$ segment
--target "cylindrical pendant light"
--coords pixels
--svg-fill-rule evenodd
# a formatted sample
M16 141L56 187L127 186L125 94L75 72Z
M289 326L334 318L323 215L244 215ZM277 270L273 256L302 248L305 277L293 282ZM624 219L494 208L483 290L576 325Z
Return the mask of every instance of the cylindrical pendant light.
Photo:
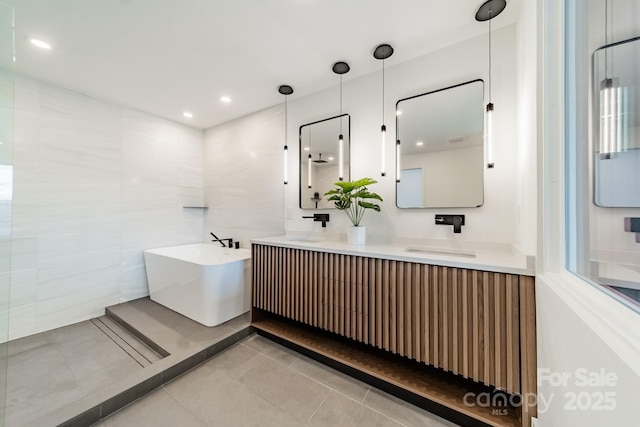
M599 149L601 159L610 159L614 153L620 152L626 150L627 131L627 125L628 91L620 86L619 78L609 76L609 59L608 48L605 47L605 78L600 83L600 145ZM608 23L609 19L609 1L605 0L605 46L609 44L609 27ZM613 64L613 54L611 53L611 60Z
M308 126L308 145L309 149L308 160L308 188L311 189L312 187L312 167L313 163L312 161L311 130L311 126Z
M388 44L382 44L377 46L373 54L374 58L382 61L382 115L381 138L381 176L386 176L386 127L384 119L384 110L385 106L384 102L385 88L385 71L384 67L385 63L384 61L392 55L394 51L392 47Z
M506 0L488 0L480 6L474 18L480 22L489 21L488 51L489 61L488 86L488 102L486 108L485 140L486 158L486 162L487 168L494 168L493 153L493 122L494 106L491 97L491 24L491 20L500 14L506 8Z
M396 182L400 182L401 178L401 165L400 161L401 149L401 144L400 140L397 140L396 143Z
M284 152L283 167L284 185L288 184L288 156L287 133L287 118L288 114L287 97L294 92L292 87L287 85L282 85L278 88L278 92L283 95L285 95L285 103L284 126L285 139Z
M339 145L339 180L342 181L344 176L344 167L343 163L344 155L344 142L342 132L339 136L338 147Z
M342 129L342 75L350 71L349 65L345 62L341 61L334 64L332 68L333 72L340 76L340 114L339 118L340 124L340 131L338 139L339 163L339 181L343 181L344 177L344 141Z

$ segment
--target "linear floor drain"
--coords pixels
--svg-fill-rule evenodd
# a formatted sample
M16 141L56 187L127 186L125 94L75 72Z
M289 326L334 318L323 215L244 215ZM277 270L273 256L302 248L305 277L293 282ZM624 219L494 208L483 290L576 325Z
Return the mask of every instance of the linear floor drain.
M106 335L127 354L139 364L143 367L148 366L164 357L158 353L105 315L97 318L91 319L91 322Z

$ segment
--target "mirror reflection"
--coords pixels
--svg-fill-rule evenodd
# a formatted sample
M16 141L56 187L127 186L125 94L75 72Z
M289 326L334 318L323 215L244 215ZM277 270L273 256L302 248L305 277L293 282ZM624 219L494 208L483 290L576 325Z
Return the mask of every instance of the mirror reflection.
M640 135L638 131L640 124L640 92L638 88L640 81L638 74L640 67L640 39L636 38L600 48L593 54L594 146L594 169L595 173L594 186L595 203L599 206L608 207L640 207Z
M300 152L300 209L330 209L335 208L332 202L327 201L323 194L331 189L342 174L343 180L350 181L350 117L347 113L342 115L303 125L299 128ZM343 135L342 150L342 163L341 161L339 135Z
M434 91L398 101L396 105L396 139L400 142L399 149L396 154L399 168L399 180L396 186L396 203L399 208L433 208L478 207L483 204L484 148L484 88L482 80L474 80L466 83Z

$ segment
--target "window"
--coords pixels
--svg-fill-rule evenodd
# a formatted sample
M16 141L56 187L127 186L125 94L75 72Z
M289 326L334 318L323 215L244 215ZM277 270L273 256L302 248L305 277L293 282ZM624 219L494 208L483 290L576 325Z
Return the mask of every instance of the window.
M568 269L630 307L640 311L640 232L634 231L640 222L640 38L640 4L633 0L572 0L566 2L565 17L565 150L566 256Z

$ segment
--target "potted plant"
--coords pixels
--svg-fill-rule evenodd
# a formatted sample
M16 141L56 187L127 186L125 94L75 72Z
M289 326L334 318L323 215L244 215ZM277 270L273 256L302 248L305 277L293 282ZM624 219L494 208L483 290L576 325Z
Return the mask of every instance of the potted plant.
M345 212L345 213L354 226L349 229L348 240L350 244L359 245L364 245L366 240L366 228L360 225L363 216L367 209L371 209L377 212L381 210L379 205L366 200L383 200L378 194L370 192L366 186L377 183L377 181L370 178L363 178L355 181L341 181L333 183L337 187L325 193L325 196L330 196L327 201L333 201L336 208Z

